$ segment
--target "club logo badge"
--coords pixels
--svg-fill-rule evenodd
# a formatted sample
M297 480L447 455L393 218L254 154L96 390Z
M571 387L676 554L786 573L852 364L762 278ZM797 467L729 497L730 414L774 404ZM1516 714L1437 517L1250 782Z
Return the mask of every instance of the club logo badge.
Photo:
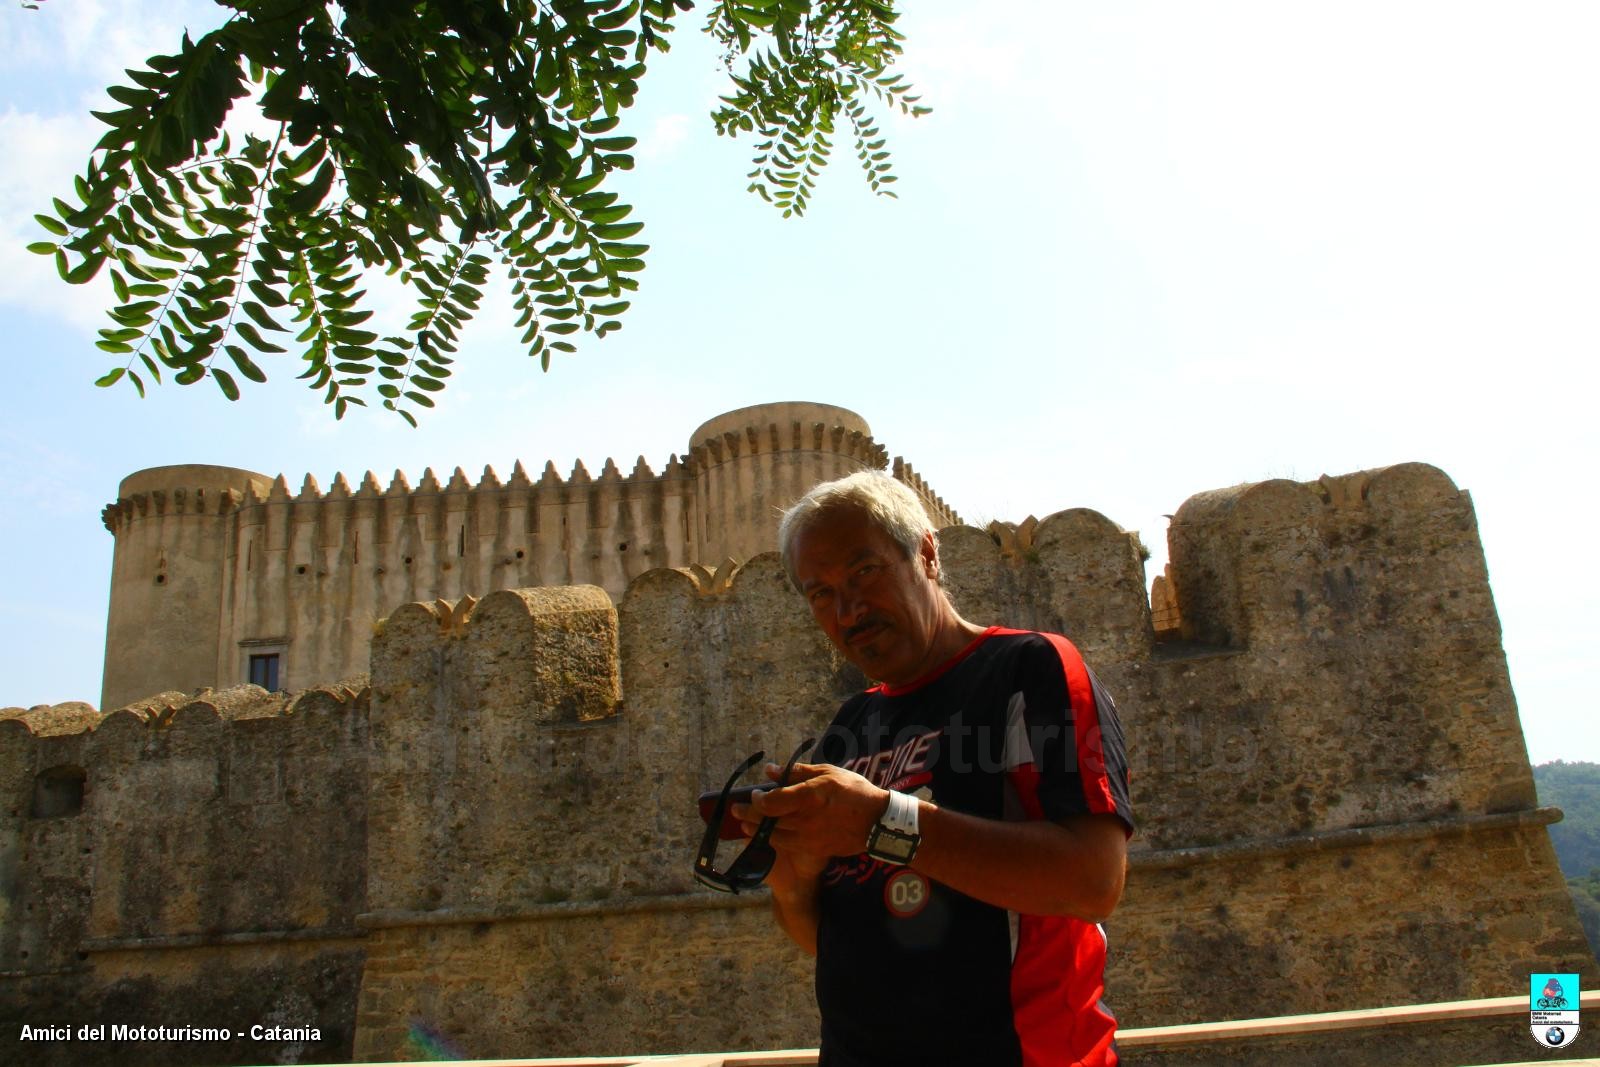
M1565 974L1542 973L1530 975L1530 1026L1534 1039L1545 1048L1565 1048L1574 1042L1579 1032L1579 975L1575 973Z

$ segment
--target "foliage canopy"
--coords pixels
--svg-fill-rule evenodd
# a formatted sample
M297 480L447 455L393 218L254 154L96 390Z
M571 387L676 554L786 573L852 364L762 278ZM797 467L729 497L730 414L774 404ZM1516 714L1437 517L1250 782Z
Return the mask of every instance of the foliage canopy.
M82 285L108 267L116 301L97 346L119 360L96 384L128 383L140 393L166 372L185 385L210 377L230 400L239 397L240 380L266 381L260 360L301 347L302 377L340 416L373 398L411 422L446 384L461 330L476 311L495 265L508 275L528 351L548 369L552 352L572 353L580 330L601 338L620 327L648 249L631 209L606 184L615 171L632 169L634 138L617 133L621 114L634 103L651 54L660 51L695 0L217 0L230 13L222 26L126 72L131 82L107 90L121 108L94 114L109 126L68 198L36 218L52 237L29 248L52 257L63 280ZM894 0L716 0L703 27L722 47L733 87L711 116L719 134L756 138L750 189L788 215L801 215L838 136L848 135L872 190L886 196L894 179L873 107L925 112L891 68L901 51ZM403 328L380 331L364 301L363 270L395 273L415 294L417 308ZM267 123L265 136L223 128L237 101L250 97Z

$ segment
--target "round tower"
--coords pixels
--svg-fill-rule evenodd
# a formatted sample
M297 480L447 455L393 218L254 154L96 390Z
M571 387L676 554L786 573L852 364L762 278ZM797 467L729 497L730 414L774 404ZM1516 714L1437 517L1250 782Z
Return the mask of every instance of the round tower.
M104 508L102 519L115 538L101 705L107 711L160 691L193 689L218 684L224 595L234 513L252 488L261 499L267 495L272 479L259 473L227 467L204 465L172 465L142 470L122 480L116 502Z
M702 424L692 435L689 455L696 488L692 559L714 566L730 556L741 561L776 548L777 522L783 511L815 484L862 470L884 468L888 463L886 450L872 439L868 423L856 413L837 406L805 402L777 402L742 408L718 416Z

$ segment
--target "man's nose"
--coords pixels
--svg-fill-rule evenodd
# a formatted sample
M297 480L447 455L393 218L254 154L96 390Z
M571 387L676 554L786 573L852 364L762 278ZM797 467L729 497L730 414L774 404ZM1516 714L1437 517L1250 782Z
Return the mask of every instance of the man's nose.
M837 623L842 628L847 628L860 622L865 616L867 612L867 606L862 598L850 591L846 590L841 592L834 598Z

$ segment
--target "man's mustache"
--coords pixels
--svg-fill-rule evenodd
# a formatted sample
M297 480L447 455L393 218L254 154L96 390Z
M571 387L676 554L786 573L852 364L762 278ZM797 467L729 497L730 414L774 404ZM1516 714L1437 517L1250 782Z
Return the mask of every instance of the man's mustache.
M843 631L843 639L847 642L852 641L858 636L879 627L887 625L884 621L874 616L869 618Z

